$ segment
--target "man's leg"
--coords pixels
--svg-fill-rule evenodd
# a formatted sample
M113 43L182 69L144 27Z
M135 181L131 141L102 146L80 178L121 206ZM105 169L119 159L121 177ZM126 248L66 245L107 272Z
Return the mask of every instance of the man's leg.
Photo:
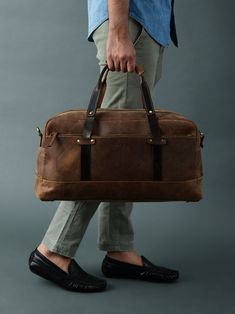
M91 200L92 201L61 201L53 218L43 238L41 243L38 247L38 250L58 266L64 270L67 271L71 258L73 258L86 230L90 220L98 207L100 202Z
M133 202L118 202L102 202L99 206L99 223L98 246L100 250L108 251L108 255L126 261L137 264L142 264L140 256L133 250L134 246L133 242L134 238L133 226L130 217L133 206ZM144 76L148 83L151 94L155 85L160 78L161 72L162 57L164 48L156 43L146 32L144 28L129 16L129 31L136 50L136 63L142 65L145 71ZM138 75L134 72L115 72L109 71L107 78L107 86L103 101L101 105L102 108L143 108L141 97ZM94 31L93 38L97 48L97 54L96 56L99 62L101 72L106 63L106 44L108 32L108 20L107 20Z
M99 207L98 216L98 246L100 250L109 251L129 251L133 250L133 245L134 235L132 223L130 217L133 207L133 202L128 202L117 201L113 202L102 202Z
M104 290L107 285L107 281L85 271L76 261L73 257L78 246L84 234L90 220L98 206L99 202L93 201L61 201L46 233L42 241L38 247L31 252L28 261L29 268L31 272L60 286L70 291L83 292L96 292Z

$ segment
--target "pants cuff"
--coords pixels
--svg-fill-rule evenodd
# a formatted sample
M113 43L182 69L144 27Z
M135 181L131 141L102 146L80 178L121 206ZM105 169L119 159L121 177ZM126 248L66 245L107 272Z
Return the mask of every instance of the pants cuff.
M48 240L44 238L42 241L43 244L47 247L49 251L71 258L75 257L76 249L65 247L57 244L53 244Z

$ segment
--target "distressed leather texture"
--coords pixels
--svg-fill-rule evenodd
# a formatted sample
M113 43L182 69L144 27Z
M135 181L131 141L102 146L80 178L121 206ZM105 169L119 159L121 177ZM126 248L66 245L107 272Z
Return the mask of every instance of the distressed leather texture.
M150 201L198 201L202 199L202 184L203 172L201 152L202 144L202 134L195 123L183 115L161 108L153 108L153 112L148 114L151 102L147 84L142 71L136 71L143 83L143 109L116 109L100 108L100 103L105 91L106 81L102 82L103 71L92 94L88 109L73 109L58 113L46 122L39 145L35 169L35 194L41 201L66 200L89 200L112 201L118 200L143 202Z

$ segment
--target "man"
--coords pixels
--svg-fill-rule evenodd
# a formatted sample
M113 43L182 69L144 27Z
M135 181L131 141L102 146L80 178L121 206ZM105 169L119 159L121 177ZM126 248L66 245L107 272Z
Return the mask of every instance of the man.
M99 249L107 252L102 264L102 272L106 277L121 278L132 278L157 282L172 282L178 279L179 275L178 271L154 265L145 257L138 254L133 245L134 234L130 216L133 206L132 202L71 201L62 201L59 206L41 243L31 254L29 260L29 266L31 271L69 290L91 292L104 290L107 284L106 280L94 276L84 271L73 258L85 232L91 218L99 206L99 230L98 243ZM161 68L164 49L169 43L170 37L177 46L173 8L174 4L172 0L151 0L147 1L137 0L88 0L88 15L89 19L88 40L96 42L97 56L101 70L108 63L107 87L101 107L106 108L142 108L140 89L137 75L134 71L136 63L141 65L145 71L145 78L148 83L151 92L161 76Z

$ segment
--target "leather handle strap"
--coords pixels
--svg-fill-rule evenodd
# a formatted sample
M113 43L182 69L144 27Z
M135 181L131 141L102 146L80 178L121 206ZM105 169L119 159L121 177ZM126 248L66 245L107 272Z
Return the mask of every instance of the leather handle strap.
M107 65L106 65L103 70L104 70L103 74L99 83L100 84L100 88L101 90L99 100L97 104L97 108L100 108L101 105L103 100L106 89L106 81L109 70ZM144 74L144 70L143 67L137 64L136 63L135 70L136 74L140 76Z
M91 96L87 111L82 136L85 138L90 138L92 134L95 116L97 108L101 105L104 95L106 87L106 80L109 69L107 63L102 70L99 77L98 81L91 95ZM148 85L143 75L144 71L143 67L139 65L135 65L135 70L136 74L138 74L140 82L140 87L143 107L146 111L147 116L150 130L153 138L159 138L161 135L161 130L160 130L158 117L156 115Z

